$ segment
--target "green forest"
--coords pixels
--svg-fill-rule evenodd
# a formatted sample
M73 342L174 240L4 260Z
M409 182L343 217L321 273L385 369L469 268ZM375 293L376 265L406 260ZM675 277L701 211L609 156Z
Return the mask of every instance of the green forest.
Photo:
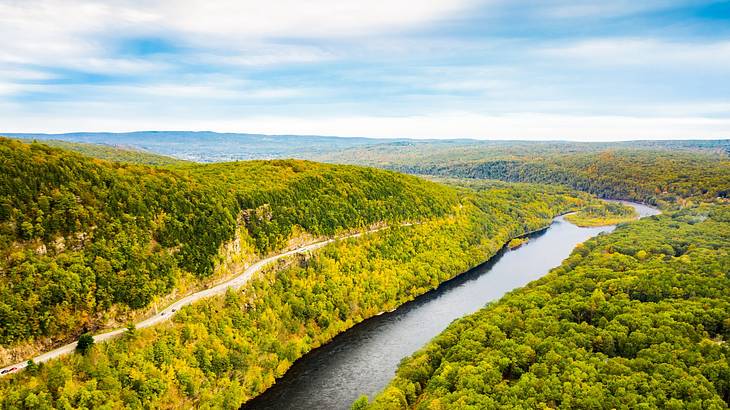
M619 144L487 143L488 147L463 147L445 142L426 147L420 145L360 148L340 156L345 161L373 165L412 173L441 176L435 180L452 181L454 177L468 177L457 184L472 187L497 184L482 178L550 184L562 184L606 198L633 200L662 206L667 215L621 226L614 234L602 236L578 247L571 258L546 278L458 322L401 365L394 380L369 406L366 396L354 403L353 408L417 408L427 409L466 408L726 408L730 402L727 339L730 327L728 237L730 233L727 199L730 188L730 169L726 141L719 151L708 147L662 144L633 146ZM582 226L622 223L636 218L632 211L617 205L588 206L565 219ZM590 297L602 299L602 319L593 308L585 317L584 305L593 306Z
M631 207L618 202L608 202L594 205L590 205L577 212L565 216L565 219L572 223L582 227L613 225L633 220L638 218L637 212Z
M726 198L730 193L730 161L725 157L718 157L695 153L671 153L656 151L611 150L611 151L570 154L561 154L545 157L506 159L448 166L416 167L393 167L398 170L419 173L474 178L498 179L507 181L557 184L561 184L605 198L634 200L651 204L666 206L687 198L703 200L719 197Z
M730 193L730 161L728 157L730 146L725 139L704 145L695 141L662 142L638 141L622 143L589 143L496 141L464 143L443 141L427 143L387 144L352 149L321 156L320 160L375 166L415 174L551 184L562 184L603 198L633 200L655 205L668 206L687 200L701 201L718 197L727 198Z
M728 346L730 211L725 201L728 167L722 155L690 150L653 156L650 150L558 153L542 158L520 157L494 174L484 161L409 171L437 175L431 181L386 170L294 160L196 164L106 148L68 147L82 153L0 138L0 281L0 358L11 363L13 354L82 337L84 344L75 353L0 379L0 408L235 408L269 388L298 358L365 319L393 309L486 260L513 239L545 226L557 215L574 212L566 218L579 225L592 226L634 220L633 208L598 200L576 188L598 195L661 204L664 215L622 225L611 235L601 235L576 248L570 258L546 277L455 323L399 367L395 380L369 404L364 397L354 408L495 408L499 407L628 408L725 408L730 400ZM169 321L147 329L130 329L122 337L98 344L88 335L109 324L119 327L176 292L203 287L231 257L251 261L303 243L375 227L386 228L360 237L335 241L319 250L284 259L258 273L243 289L185 306ZM486 177L537 184L480 179Z
M0 0L0 311L0 410L730 410L730 0Z
M667 156L674 153L683 154L698 154L707 158L726 158L730 153L730 139L722 140L647 140L603 142L560 141L480 140L416 140L398 141L338 149L323 153L309 158L320 161L357 164L383 168L402 167L447 167L466 164L474 164L492 161L514 159L550 159L566 155L589 154L616 151L629 151L640 153L645 156L657 153Z
M142 151L136 148L122 145L108 145L85 143L80 143L61 140L47 139L39 141L25 139L20 141L28 143L32 142L39 143L52 147L80 153L86 156L110 161L145 165L162 166L187 163L186 162L175 158L146 151Z
M293 236L305 233L312 237L329 236L374 225L424 220L449 213L459 200L456 190L417 178L375 169L320 164L306 161L259 161L206 165L184 164L166 168L102 161L40 144L28 144L0 138L0 281L0 345L7 349L41 340L52 341L72 340L82 332L98 328L108 321L121 321L135 311L145 308L183 283L194 283L210 276L221 258L222 246L232 240L241 226L244 240L257 256L284 248Z
M726 342L730 336L730 208L725 204L714 205L704 204L620 226L613 234L599 236L576 248L566 261L543 278L515 291L478 312L455 322L418 352L402 362L393 381L369 406L363 398L353 408L389 409L588 408L726 408L730 400L730 349Z
M0 404L5 408L122 408L167 408L193 406L205 408L234 408L269 387L297 358L362 320L396 307L493 256L511 238L545 226L554 216L592 204L595 200L564 188L501 184L485 185L478 190L444 186L386 172L353 167L336 167L297 162L301 166L319 167L323 175L307 185L326 184L336 169L346 170L351 177L353 202L364 208L377 195L388 198L383 208L373 203L371 213L388 221L398 218L393 212L401 212L400 220L411 220L420 214L421 219L409 226L395 226L360 238L337 241L312 254L286 260L258 275L243 291L210 298L182 309L171 322L147 329L129 331L124 337L88 348L87 353L70 355L0 380ZM296 167L281 168L282 161L186 167L175 172L205 180L213 180L243 201L253 190L235 183L240 178L263 178L259 183L271 189L267 204L273 204L265 220L278 221L274 216L286 202L277 202L276 190L259 173L252 176L245 170L271 167L281 178L298 174ZM415 186L397 193L408 209L389 203L396 192L387 193L389 178L404 178L401 183ZM310 226L304 213L298 221L312 231L327 233L330 225L314 220ZM368 189L367 180L370 173L384 179ZM402 197L422 186L419 199ZM251 238L277 238L258 234L253 224ZM271 242L267 240L255 241L264 251ZM299 191L290 186L289 196L296 199ZM358 199L356 190L360 188L366 197ZM337 209L329 197L327 209ZM367 225L370 221L360 219L359 224ZM293 209L288 217L297 217Z

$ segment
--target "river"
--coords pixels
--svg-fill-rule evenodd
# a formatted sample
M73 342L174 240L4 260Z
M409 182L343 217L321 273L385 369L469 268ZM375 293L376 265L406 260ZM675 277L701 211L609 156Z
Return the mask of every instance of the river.
M515 250L502 250L487 262L443 284L435 290L425 294L391 312L367 320L339 335L327 344L299 359L276 384L261 395L241 407L248 410L269 409L283 410L292 409L349 409L352 402L362 394L372 397L390 381L401 359L413 353L442 331L454 320L474 312L507 293L547 274L551 268L558 266L571 252L576 245L599 234L613 231L614 226L587 228L576 227L558 216L546 230L532 234L527 244ZM621 201L634 207L642 217L658 214L658 210L644 205Z

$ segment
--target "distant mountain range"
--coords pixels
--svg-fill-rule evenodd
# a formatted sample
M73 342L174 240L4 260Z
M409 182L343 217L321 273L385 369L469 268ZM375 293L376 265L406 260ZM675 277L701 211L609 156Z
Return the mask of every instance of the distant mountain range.
M433 150L441 151L455 149L467 151L471 148L482 150L498 149L512 151L532 150L587 151L615 148L633 148L712 151L725 154L730 153L730 140L678 140L656 141L600 142L536 141L504 141L459 139L437 140L358 138L323 136L289 135L266 135L260 134L177 131L140 131L124 133L98 132L87 132L56 134L28 133L0 133L6 136L24 139L53 140L98 144L146 151L196 162L214 162L259 159L296 158L323 160L329 162L368 162L366 158L360 158L356 161L338 161L340 151L346 157L387 153L396 154L405 149L426 152Z
M308 157L315 154L368 145L395 141L364 138L352 138L286 135L275 136L256 134L176 131L142 131L125 133L91 132L58 134L14 133L4 133L0 135L25 139L50 140L48 139L76 142L99 144L144 150L181 159L199 162L212 162L257 159L292 158Z

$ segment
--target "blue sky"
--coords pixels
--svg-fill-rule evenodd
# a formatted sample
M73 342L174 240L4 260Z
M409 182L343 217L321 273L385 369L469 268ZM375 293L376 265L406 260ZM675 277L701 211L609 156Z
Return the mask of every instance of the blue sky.
M194 0L166 1L0 1L0 130L20 132L183 130L388 137L591 140L730 137L730 2L622 0L600 2L467 0L399 0L341 1L319 0L216 1Z

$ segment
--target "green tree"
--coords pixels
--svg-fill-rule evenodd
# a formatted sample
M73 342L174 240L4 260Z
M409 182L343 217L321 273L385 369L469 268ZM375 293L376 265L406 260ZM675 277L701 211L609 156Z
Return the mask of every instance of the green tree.
M84 355L88 353L93 347L95 342L93 336L89 333L83 333L79 338L77 343L76 350Z
M35 373L39 370L39 366L31 359L27 361L26 366L26 371L32 374L37 374Z
M366 395L362 395L351 405L351 410L364 410L368 405L369 401L367 396Z

